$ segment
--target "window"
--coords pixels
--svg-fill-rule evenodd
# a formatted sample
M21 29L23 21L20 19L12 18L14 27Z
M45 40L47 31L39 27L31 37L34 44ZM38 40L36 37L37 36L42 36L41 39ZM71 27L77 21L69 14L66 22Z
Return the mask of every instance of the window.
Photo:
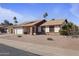
M41 27L38 27L38 32L41 32Z
M42 28L41 26L41 31L44 32L45 32L45 26L43 26Z

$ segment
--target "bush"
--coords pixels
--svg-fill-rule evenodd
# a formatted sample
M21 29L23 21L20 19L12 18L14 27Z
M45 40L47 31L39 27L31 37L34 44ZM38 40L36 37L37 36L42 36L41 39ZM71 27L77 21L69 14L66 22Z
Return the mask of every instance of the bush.
M68 32L65 30L61 30L59 31L60 35L68 35Z
M51 38L47 38L47 40L54 40Z
M18 35L18 37L23 37L20 35Z
M70 22L65 24L61 27L61 28L59 32L61 35L78 35L79 33L79 31L78 26L74 25L74 24Z

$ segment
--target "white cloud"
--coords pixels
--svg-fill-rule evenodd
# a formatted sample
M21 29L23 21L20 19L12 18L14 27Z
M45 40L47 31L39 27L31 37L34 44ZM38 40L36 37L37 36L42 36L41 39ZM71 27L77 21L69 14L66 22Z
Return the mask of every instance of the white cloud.
M37 17L33 17L33 16L29 14L23 15L14 11L13 10L0 7L0 23L4 21L3 20L7 19L8 20L11 22L13 22L13 17L16 16L19 23L25 22L26 21L35 20L36 18Z
M0 20L1 22L5 19L9 20L11 22L12 21L13 23L13 20L12 20L14 16L16 16L18 20L19 21L24 19L23 15L20 14L9 9L4 8L0 7Z

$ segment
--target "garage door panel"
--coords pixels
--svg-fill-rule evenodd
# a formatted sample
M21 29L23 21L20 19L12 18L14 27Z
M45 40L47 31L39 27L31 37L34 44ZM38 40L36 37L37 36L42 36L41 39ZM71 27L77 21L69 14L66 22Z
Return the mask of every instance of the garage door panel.
M23 29L15 29L15 34L23 34Z

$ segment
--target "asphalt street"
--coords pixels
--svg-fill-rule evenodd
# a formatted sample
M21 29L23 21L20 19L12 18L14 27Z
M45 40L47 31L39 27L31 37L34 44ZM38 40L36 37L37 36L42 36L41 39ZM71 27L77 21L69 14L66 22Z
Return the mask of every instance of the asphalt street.
M3 44L0 44L0 56L39 56L39 55L26 51L25 51L11 47Z

